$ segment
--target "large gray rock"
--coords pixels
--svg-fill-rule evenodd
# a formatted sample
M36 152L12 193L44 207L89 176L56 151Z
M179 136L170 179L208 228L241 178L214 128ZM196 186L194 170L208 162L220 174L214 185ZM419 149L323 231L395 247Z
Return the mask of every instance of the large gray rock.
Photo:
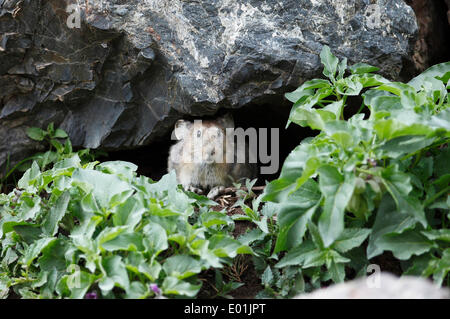
M374 274L367 278L363 278L331 286L327 288L320 289L308 294L303 294L295 297L299 299L450 299L450 290L447 288L440 288L435 285L429 280L418 277L407 276L399 278L389 273ZM379 276L378 278L371 276Z
M68 132L75 146L115 149L130 148L147 144L168 132L174 122L185 114L197 116L212 115L221 107L236 108L252 103L263 103L272 97L282 99L283 93L320 74L321 67L318 55L323 45L328 44L334 53L353 62L364 62L381 67L384 75L397 79L402 68L402 59L410 57L417 29L414 13L402 0L379 0L374 4L368 0L207 0L199 1L177 0L80 0L81 28L68 28L67 21L77 22L65 11L69 2L61 0L0 0L0 167L10 154L13 162L36 150L38 145L26 138L25 129L30 126L44 126L53 121Z

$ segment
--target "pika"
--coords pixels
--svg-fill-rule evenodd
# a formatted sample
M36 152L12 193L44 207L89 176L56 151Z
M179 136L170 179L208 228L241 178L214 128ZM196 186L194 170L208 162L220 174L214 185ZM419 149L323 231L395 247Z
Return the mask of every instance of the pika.
M257 174L257 165L254 163L249 163L249 153L247 145L237 145L234 141L234 136L227 136L226 128L234 129L234 120L231 114L227 114L214 120L196 121L193 122L184 120L180 120L176 122L172 137L179 141L170 148L168 162L168 172L175 170L176 176L178 181L186 190L195 192L200 194L209 190L207 197L213 199L222 192L226 187L231 186L233 182L237 182L247 178L254 179ZM245 163L238 163L237 159L239 152L245 152Z

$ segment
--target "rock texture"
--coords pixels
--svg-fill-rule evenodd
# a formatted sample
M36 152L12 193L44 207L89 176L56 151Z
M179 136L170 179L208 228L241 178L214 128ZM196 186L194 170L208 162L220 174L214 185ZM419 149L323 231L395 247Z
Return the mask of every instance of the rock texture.
M430 281L419 277L402 277L400 278L388 273L381 273L379 279L373 279L372 276L344 283L321 289L309 294L305 294L297 296L298 299L450 299L450 289L439 288ZM375 286L378 280L379 286Z
M346 57L352 62L364 62L381 67L386 76L397 79L402 68L402 59L410 57L417 30L414 12L401 0L270 0L207 0L199 1L177 0L76 0L80 15L80 27L68 28L77 22L77 11L65 11L72 1L56 0L0 0L0 166L4 165L10 154L12 163L39 147L26 137L25 131L28 126L46 126L50 121L68 131L74 145L92 148L121 149L146 145L169 131L176 120L187 114L194 116L211 115L221 108L238 108L251 103L263 103L270 98L281 98L284 92L321 73L321 67L318 54L325 43L339 56Z

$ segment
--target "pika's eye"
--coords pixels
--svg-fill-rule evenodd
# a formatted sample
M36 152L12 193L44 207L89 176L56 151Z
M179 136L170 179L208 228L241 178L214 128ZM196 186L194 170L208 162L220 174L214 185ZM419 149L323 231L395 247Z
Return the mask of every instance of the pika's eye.
M197 132L197 137L201 137L201 132L199 129Z

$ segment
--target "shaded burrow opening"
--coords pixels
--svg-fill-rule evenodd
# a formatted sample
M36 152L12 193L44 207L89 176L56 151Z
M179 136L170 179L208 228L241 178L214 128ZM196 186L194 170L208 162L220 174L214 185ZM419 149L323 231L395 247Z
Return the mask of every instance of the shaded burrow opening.
M207 120L216 118L228 112L233 115L236 128L242 128L246 130L249 128L255 128L258 133L258 139L261 137L259 133L261 128L267 128L268 134L266 141L268 146L267 154L275 163L277 168L275 172L271 174L261 174L261 167L272 165L269 163L262 163L258 153L258 180L256 185L265 185L266 181L271 181L279 177L284 162L286 158L301 142L305 138L315 136L320 132L309 128L301 127L293 122L286 128L290 112L293 104L283 97L273 97L272 99L263 101L265 103L256 103L250 104L238 109L221 109L212 117L193 118L188 116L183 117L188 120L199 119ZM99 160L120 160L132 162L138 166L138 174L149 177L156 181L160 179L163 175L167 173L167 163L170 147L177 141L171 140L171 132L169 132L157 140L148 145L134 149L108 152L107 158L102 158ZM366 108L360 109L363 101L361 97L349 97L344 110L344 118L347 119L358 112L364 113L367 119L370 112ZM271 129L277 129L279 137L277 141L277 145L272 146L272 142ZM277 156L278 161L274 160Z
M268 133L267 138L263 138L263 142L267 142L268 147L267 154L270 159L269 162L263 163L261 161L259 144L258 147L258 180L257 185L264 185L265 181L269 181L278 178L283 164L286 158L289 154L304 138L316 135L319 131L314 131L308 128L304 128L292 123L286 130L289 113L292 107L292 103L283 98L278 97L264 103L250 104L238 109L221 109L212 117L183 117L188 120L199 119L206 120L216 118L226 113L231 113L234 119L235 127L244 129L255 128L257 132L258 142L261 137L261 128L266 128ZM167 173L167 161L170 147L177 141L171 140L171 132L169 132L157 140L146 146L131 150L116 151L108 152L107 160L122 160L132 162L138 166L138 174L147 176L155 180L159 180L163 175ZM262 174L260 168L270 166L276 168L275 172L271 174ZM272 131L274 128L278 131L279 138L272 142Z
M407 80L419 74L426 69L436 64L450 61L450 51L448 48L448 36L450 33L450 0L405 0L406 3L411 6L415 13L419 30L417 38L414 47L414 51L411 57L403 59L404 66L400 75L401 79Z

